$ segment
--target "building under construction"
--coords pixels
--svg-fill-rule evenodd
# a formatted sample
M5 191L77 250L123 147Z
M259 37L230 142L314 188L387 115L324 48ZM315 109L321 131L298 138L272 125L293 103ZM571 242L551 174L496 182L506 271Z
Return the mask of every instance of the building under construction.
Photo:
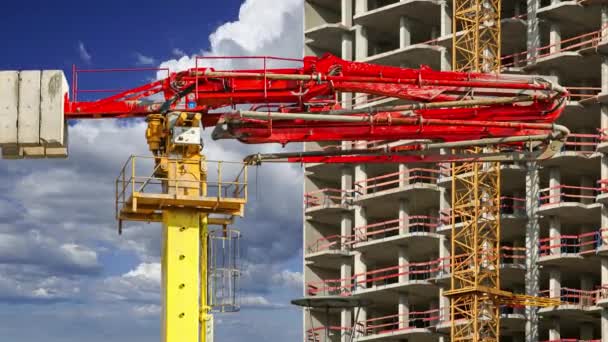
M558 299L561 305L537 309L509 306L500 307L500 341L608 341L608 207L608 157L608 70L608 0L512 0L502 2L501 65L504 73L552 76L570 91L571 98L560 120L572 133L563 149L550 159L536 163L504 164L500 165L500 277L502 289L516 293ZM321 341L328 335L332 341L449 341L451 324L450 301L444 294L450 287L452 260L450 238L454 228L451 216L452 178L450 165L384 163L363 165L306 164L304 209L304 279L306 296L337 295L372 299L374 304L367 308L326 312L313 310L304 316L304 333L308 341ZM450 70L452 63L453 23L451 1L429 0L305 0L305 55L320 55L329 52L345 59L406 67L426 65L438 70ZM342 98L344 106L362 107L390 103L394 99L353 94ZM361 148L368 143L335 145L307 143L305 150Z

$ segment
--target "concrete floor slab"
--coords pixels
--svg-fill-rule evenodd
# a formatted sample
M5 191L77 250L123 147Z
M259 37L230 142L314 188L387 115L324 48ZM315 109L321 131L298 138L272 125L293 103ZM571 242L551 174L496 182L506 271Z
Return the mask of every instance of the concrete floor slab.
M551 158L539 162L540 165L546 167L558 167L562 169L569 169L569 174L577 176L590 175L600 171L601 159L601 153L593 151L586 152L576 151L563 151L557 153ZM572 169L571 165L576 165L576 167Z
M358 337L356 340L360 342L369 341L379 342L384 341L407 341L434 342L439 340L439 336L430 329L424 328L409 328L407 329L397 330L395 331L375 334L362 337Z
M599 12L594 11L590 11L577 0L571 0L567 1L562 1L556 4L542 7L536 12L539 19L561 23L562 34L573 35L596 30L601 25Z
M410 305L418 305L423 306L432 301L437 301L439 297L439 288L432 282L425 280L410 280L412 281L402 282L384 285L377 285L363 289L359 288L352 293L357 297L372 300L375 306L387 305L391 306L398 302L398 298L399 294L407 294Z
M564 202L553 204L541 205L539 209L539 214L547 217L550 216L556 216L560 218L562 225L569 224L581 224L586 223L595 224L599 222L602 204L598 203L585 204L577 202Z
M341 51L340 50L343 34L350 32L349 29L340 23L334 23L332 24L325 24L308 29L304 33L307 45L319 49L332 52L337 55L340 55Z
M333 205L322 207L322 206L310 208L305 210L306 219L321 223L337 226L340 224L341 214L352 210L349 206L336 204L337 205Z
M309 266L327 269L339 269L341 265L345 262L345 259L352 258L352 253L347 251L339 250L326 250L313 253L306 253L304 257L305 261L307 261Z
M440 12L439 1L435 0L407 0L398 2L356 15L353 17L355 25L362 25L373 29L377 31L386 32L395 32L399 27L400 18L404 16L428 25L434 25L440 21Z
M415 44L407 47L389 51L371 56L363 60L365 62L387 65L416 68L426 65L436 70L441 69L441 60L443 47L425 44Z
M329 164L315 163L313 164L306 164L306 176L310 178L322 181L328 183L336 181L336 179L340 179L343 166L344 165L331 163Z
M568 51L559 52L546 56L538 58L536 62L525 67L524 70L540 74L549 74L553 71L557 72L562 80L568 80L568 83L573 84L584 82L595 81L599 82L599 76L601 58L596 54L593 48L592 50L576 52ZM588 52L594 52L591 54Z
M398 212L391 207L398 206L400 199L411 199L410 204L410 210L413 212L430 208L436 206L438 202L440 193L440 189L436 184L418 183L414 183L406 185L359 196L355 199L354 203L359 205L366 206L368 211L368 215L376 216L376 214L383 215L379 212L385 211L393 214Z
M602 308L598 306L586 306L571 304L566 304L555 307L539 308L539 315L542 317L547 317L556 318L563 322L569 321L578 323L591 322L599 318Z
M410 233L406 234L401 234L389 237L361 242L355 244L351 247L355 251L364 253L375 260L380 261L386 261L395 260L399 250L405 246L408 246L408 254L410 258L415 260L421 258L419 257L438 255L439 242L440 234L428 233Z

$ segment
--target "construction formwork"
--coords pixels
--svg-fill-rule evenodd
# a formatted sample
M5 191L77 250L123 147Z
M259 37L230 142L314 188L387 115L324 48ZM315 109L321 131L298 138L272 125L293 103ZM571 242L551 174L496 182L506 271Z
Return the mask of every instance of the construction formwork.
M571 99L559 123L568 126L572 132L562 151L549 160L536 163L501 165L501 231L500 274L502 288L517 293L561 299L563 305L547 308L501 307L501 341L608 341L608 154L608 0L568 1L514 0L502 2L502 72L553 76L571 92ZM451 185L450 165L413 165L385 164L363 165L307 164L304 188L304 268L305 296L338 295L373 299L374 305L363 309L356 317L352 310L313 313L304 319L304 336L307 341L322 341L328 334L333 341L396 341L448 341L450 330L449 300L442 294L450 287ZM452 24L451 1L427 0L384 1L378 0L305 0L305 55L318 55L329 51L345 59L416 68L424 64L436 69L449 70L451 64ZM343 96L343 105L361 107L394 101L390 99L353 94ZM339 145L308 143L306 150L365 148L368 143L353 143Z

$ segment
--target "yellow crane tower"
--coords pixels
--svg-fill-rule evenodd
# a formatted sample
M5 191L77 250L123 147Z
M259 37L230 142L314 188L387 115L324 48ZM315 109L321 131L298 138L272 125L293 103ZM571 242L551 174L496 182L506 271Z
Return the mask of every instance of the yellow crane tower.
M500 326L500 305L550 306L559 305L555 300L514 294L500 289L500 162L466 162L452 164L452 202L451 221L452 225L451 246L451 289L444 294L450 298L451 342L499 342ZM453 0L453 26L452 67L454 71L499 73L501 64L501 0ZM467 151L472 154L480 153L479 148Z
M213 282L208 281L208 257L213 257L214 253L209 253L209 224L222 226L223 239L231 239L230 233L227 229L234 216L242 216L247 199L247 166L239 163L215 162L207 161L201 153L201 113L170 113L166 115L154 114L147 116L148 127L146 131L146 138L153 157L130 157L117 180L117 217L121 228L124 221L162 222L162 318L163 322L162 341L198 342L213 341L213 317L210 313L213 303L208 303L208 299L216 298L210 293ZM239 167L236 174L222 175L228 164ZM140 171L153 169L152 175ZM234 177L227 180L221 179L226 176Z

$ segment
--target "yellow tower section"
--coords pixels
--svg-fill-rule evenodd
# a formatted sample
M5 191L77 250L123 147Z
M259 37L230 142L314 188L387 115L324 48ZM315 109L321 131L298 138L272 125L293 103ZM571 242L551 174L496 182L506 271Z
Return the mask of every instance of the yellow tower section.
M116 182L116 207L119 229L122 229L122 221L162 222L162 342L213 342L213 319L209 303L208 282L208 259L209 225L219 225L225 227L231 224L234 216L242 216L247 199L247 166L241 163L215 162L207 160L202 154L201 131L200 126L201 114L189 113L171 113L164 115L149 115L146 136L153 157L131 157L122 170Z
M450 312L451 316L451 342L492 342L499 341L500 327L500 305L547 306L559 305L559 301L510 293L500 290L500 162L466 163L452 163L452 190L451 289L445 293L451 300ZM454 71L500 73L501 39L501 0L453 0L453 37L452 66ZM481 152L478 147L466 152L473 154Z

